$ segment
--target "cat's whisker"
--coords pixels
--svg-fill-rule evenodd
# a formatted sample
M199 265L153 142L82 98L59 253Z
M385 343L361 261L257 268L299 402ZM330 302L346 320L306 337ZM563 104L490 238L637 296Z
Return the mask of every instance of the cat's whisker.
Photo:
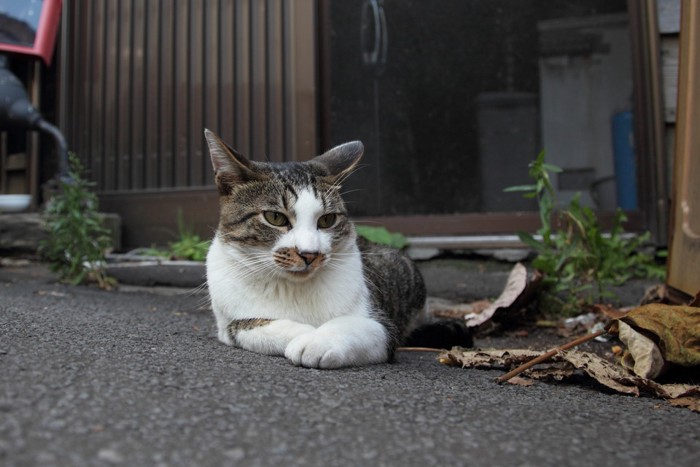
M356 188L358 189L353 189L344 191L340 193L341 196L345 196L352 193L366 191L365 189L361 188ZM346 205L350 203L346 201Z
M363 169L370 166L366 164L357 164L353 169L345 173L340 175L334 182L331 188L339 188L350 176Z

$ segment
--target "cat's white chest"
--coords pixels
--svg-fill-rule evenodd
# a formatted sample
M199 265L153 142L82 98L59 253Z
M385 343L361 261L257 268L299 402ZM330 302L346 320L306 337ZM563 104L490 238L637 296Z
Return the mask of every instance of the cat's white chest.
M363 279L361 259L355 248L353 252L341 255L334 259L313 277L305 281L297 282L262 271L257 274L245 265L244 259L215 239L211 247L207 261L207 273L209 289L213 308L218 321L223 322L239 319L257 318L272 319L287 319L314 326L318 326L334 318L342 316L369 316L369 293Z

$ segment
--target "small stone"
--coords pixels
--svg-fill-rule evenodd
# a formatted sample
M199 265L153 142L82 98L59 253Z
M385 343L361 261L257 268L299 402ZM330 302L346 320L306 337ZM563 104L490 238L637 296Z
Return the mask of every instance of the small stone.
M238 448L233 448L225 451L224 454L226 457L234 461L239 461L243 460L246 456L245 451L243 448L237 447Z
M98 459L103 461L114 464L118 464L123 462L123 457L116 450L108 448L103 449L99 450L97 455Z

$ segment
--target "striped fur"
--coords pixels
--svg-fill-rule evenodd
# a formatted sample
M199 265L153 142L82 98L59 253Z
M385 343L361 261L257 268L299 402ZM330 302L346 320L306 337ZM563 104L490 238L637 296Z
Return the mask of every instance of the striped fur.
M220 197L220 222L207 259L207 278L211 301L221 341L260 353L285 356L294 364L308 367L333 368L387 362L424 307L425 291L421 277L413 263L398 252L358 242L340 193L341 182L352 172L362 155L362 143L356 142L341 145L308 162L276 164L250 161L225 144L219 137L207 130L206 134Z

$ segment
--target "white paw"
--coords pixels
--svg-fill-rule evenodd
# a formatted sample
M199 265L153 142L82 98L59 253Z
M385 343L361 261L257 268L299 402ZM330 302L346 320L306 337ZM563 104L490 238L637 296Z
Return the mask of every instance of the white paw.
M300 335L293 339L287 346L284 354L294 365L312 368L331 369L352 366L359 366L387 361L388 355L386 332L383 327L375 321L364 318L345 317L332 320L311 332Z
M290 320L280 319L263 326L252 329L239 332L236 338L238 345L243 348L258 353L270 355L283 355L288 344L296 338L314 331L315 327L308 325L295 322Z

